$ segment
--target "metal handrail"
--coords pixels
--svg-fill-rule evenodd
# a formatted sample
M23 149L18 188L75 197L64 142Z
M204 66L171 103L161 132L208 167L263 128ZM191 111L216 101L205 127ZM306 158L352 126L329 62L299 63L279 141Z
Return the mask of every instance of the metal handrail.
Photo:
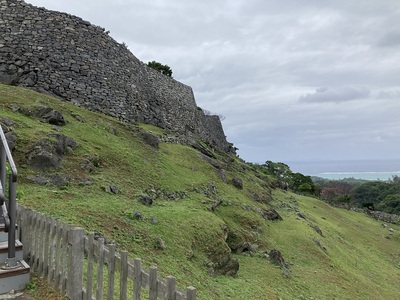
M5 135L0 124L0 136L1 140L0 151L0 174L1 190L0 194L1 208L2 208L5 225L5 230L8 231L8 257L5 264L5 268L13 268L17 267L15 243L16 243L16 234L15 230L16 226L16 184L18 175L17 170L8 145ZM9 177L8 188L9 188L8 203L8 213L5 203L6 198L5 196L4 189L6 185L6 176L7 170L6 166L7 160L11 169L11 173Z
M18 173L17 170L16 166L12 157L12 155L8 145L8 143L2 128L0 124L0 133L1 139L9 164L12 171L11 176L12 174L12 182L17 182Z

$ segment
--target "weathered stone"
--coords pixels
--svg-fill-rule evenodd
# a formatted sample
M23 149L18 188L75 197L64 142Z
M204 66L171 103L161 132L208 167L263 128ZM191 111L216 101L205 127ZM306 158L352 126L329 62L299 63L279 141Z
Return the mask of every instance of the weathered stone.
M165 241L164 241L159 237L157 237L155 241L155 247L156 249L165 250L166 248L166 246Z
M269 258L271 262L271 263L282 266L283 267L287 267L286 263L280 251L276 249L272 249L269 253Z
M259 208L257 208L258 213L265 219L268 220L282 220L282 218L278 212L275 209L271 208L270 208L267 210Z
M107 186L104 188L105 192L113 194L118 194L119 192L119 191L118 187L114 186Z
M210 164L217 169L225 169L227 165L221 162L216 159L211 158L200 153L198 153L197 156L202 160Z
M153 198L147 195L141 195L139 198L139 200L143 205L150 206L153 204Z
M260 194L253 192L251 194L253 198L256 202L260 202L261 203L267 204L272 201L272 197L271 192L268 188L268 192L269 193L265 192L261 194Z
M216 157L213 152L212 152L204 146L197 142L194 142L192 145L192 147L196 149L197 150L198 150L203 154L211 158L216 159Z
M310 228L311 226L319 235L323 237L323 234L321 229L316 225L310 224Z
M239 178L233 178L232 180L232 184L237 188L239 189L243 189L243 181Z
M40 107L32 107L22 108L21 107L20 112L28 116L38 118L43 121L53 125L62 126L66 124L65 120L61 112L53 109L50 107L42 106L38 106Z
M306 216L301 212L297 210L296 213L296 214L299 218L306 219Z
M133 217L138 220L141 220L142 218L142 213L139 211L134 211L133 213Z
M228 183L228 179L226 175L226 170L224 169L217 169L216 171L220 178L223 182Z
M227 237L226 241L232 252L240 254L244 252L248 252L252 255L253 254L257 251L258 247L259 246L255 243L250 242L245 240L242 236L237 234L237 233L230 231L228 231Z
M321 244L319 240L313 239L314 243L322 250L326 253L328 252L326 248Z
M17 141L17 136L15 132L14 131L10 131L6 133L5 134L5 135L9 149L12 150L14 149Z
M58 169L59 165L64 154L68 152L77 147L76 141L69 137L62 134L55 134L48 138L44 138L35 143L28 152L27 157L27 164L32 168L38 170L51 170Z
M150 133L144 132L143 132L139 134L139 136L145 143L149 145L155 149L159 149L158 148L159 141L158 138Z
M71 181L71 176L67 174L40 174L42 175L35 176L31 175L27 177L28 179L29 180L35 183L40 185L51 186L68 186L70 181Z

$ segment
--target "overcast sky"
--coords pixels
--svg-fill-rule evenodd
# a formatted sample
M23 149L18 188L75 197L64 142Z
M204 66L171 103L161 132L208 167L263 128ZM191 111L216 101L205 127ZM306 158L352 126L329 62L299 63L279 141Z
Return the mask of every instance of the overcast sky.
M228 140L239 148L238 155L249 162L318 160L389 159L400 159L400 0L203 0L63 0L26 0L30 4L73 14L109 30L111 36L119 42L124 42L136 57L145 62L156 60L171 67L175 79L192 87L198 106L225 117L223 124Z

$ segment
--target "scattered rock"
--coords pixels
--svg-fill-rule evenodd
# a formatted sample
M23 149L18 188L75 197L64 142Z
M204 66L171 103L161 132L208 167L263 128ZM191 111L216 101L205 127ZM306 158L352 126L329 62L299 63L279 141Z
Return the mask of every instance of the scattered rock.
M202 160L212 165L214 168L219 169L226 169L226 164L223 163L217 160L207 156L200 153L198 153L197 156Z
M150 197L154 200L157 199L172 200L176 200L183 199L187 196L187 192L185 191L170 191L160 188L155 187L151 185L151 186L144 191L146 195Z
M41 118L45 120L50 124L56 125L59 126L63 126L67 123L66 122L63 116L59 111L50 109L47 113L43 114Z
M197 142L194 142L191 146L195 149L199 151L206 156L211 158L216 159L216 157L213 152L212 152L204 146Z
M43 106L36 106L38 107L34 107L20 108L19 111L25 115L28 116L37 118L44 122L55 125L59 126L63 126L67 123L66 122L61 112L57 110L52 109L51 107Z
M233 178L232 180L232 184L237 188L239 189L243 189L243 181L241 179L237 178Z
M93 173L97 170L96 169L101 167L102 163L102 161L100 157L96 154L90 154L85 157L81 166L82 169L89 173Z
M269 258L271 262L272 263L286 268L287 266L283 257L280 251L275 249L272 249L269 253Z
M279 188L286 191L288 190L289 184L286 182L280 180L276 180L271 183L271 187L275 189L275 188Z
M78 114L72 113L71 115L77 120L82 123L86 123L86 119L82 116Z
M290 271L289 267L285 261L280 251L275 249L272 249L268 255L270 262L283 268L283 274L285 277L289 277L290 273Z
M323 237L323 235L322 231L317 225L309 224L311 228L313 228L319 235Z
M108 130L108 132L116 136L118 136L118 129L114 127L110 127Z
M164 241L159 237L157 237L155 241L155 248L158 249L162 250L166 249L166 246Z
M314 243L326 253L329 252L327 250L318 240L314 239L313 238Z
M8 146L11 152L14 149L17 141L17 136L15 132L14 131L10 131L6 133L5 132L5 136L7 141Z
M143 205L150 206L153 204L153 198L147 195L141 195L139 198L139 200Z
M306 219L306 216L301 212L296 209L296 213L299 218Z
M104 188L107 193L118 194L120 193L119 188L115 186L107 186Z
M269 220L277 221L282 220L282 218L276 210L272 208L270 208L267 210L262 209L258 208L257 207L257 211L264 219Z
M67 174L40 174L42 175L35 176L31 175L27 177L27 179L37 184L44 186L57 186L59 187L64 186L68 186L71 180L71 176Z
M16 133L12 130L12 125L13 127L14 123L11 119L5 118L0 118L0 125L1 125L7 141L9 149L12 151L15 147L17 139L17 137Z
M133 217L137 220L142 220L142 213L139 211L134 211L133 213Z
M368 215L377 220L382 221L387 223L396 224L400 224L400 215L385 213L387 212L378 211L374 211L367 209L362 210Z
M209 208L210 211L215 211L215 210L219 205L223 203L223 199L219 199L215 201L214 202Z
M217 275L236 276L239 269L239 260L235 258L230 257L228 261L224 264L218 266L218 268L214 268L216 276Z
M153 224L157 224L158 223L158 219L155 217L153 216L149 218L149 221Z
M216 171L218 175L223 182L228 183L228 179L226 175L226 170L224 169L217 169Z
M76 141L69 137L62 134L53 134L48 138L44 138L36 142L27 153L27 164L32 168L36 170L51 170L58 169L60 163L64 154L69 153L75 148L77 147Z
M272 201L272 197L270 189L268 193L262 193L261 195L257 193L253 192L251 192L252 198L257 202L263 203L266 204L270 203Z
M8 128L3 128L3 130L5 133L9 131L9 127L11 127L15 124L14 123L11 119L0 117L0 123L6 127Z
M155 149L158 149L159 145L159 139L157 137L150 133L145 132L141 132L139 135L139 136L145 143L149 145Z

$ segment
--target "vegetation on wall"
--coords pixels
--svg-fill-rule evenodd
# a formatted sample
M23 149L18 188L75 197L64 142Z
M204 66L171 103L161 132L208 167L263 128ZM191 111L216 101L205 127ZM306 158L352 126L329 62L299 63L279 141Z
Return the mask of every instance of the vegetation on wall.
M172 70L168 65L164 65L160 63L155 61L151 61L150 63L149 61L147 65L152 68L167 76L172 77Z

